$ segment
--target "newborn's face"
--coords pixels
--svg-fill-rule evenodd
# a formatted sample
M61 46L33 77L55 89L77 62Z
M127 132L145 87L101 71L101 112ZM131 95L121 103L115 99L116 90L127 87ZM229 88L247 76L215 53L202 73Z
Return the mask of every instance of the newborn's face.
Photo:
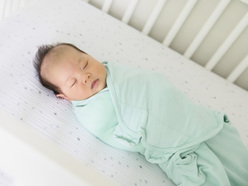
M69 101L76 100L83 100L88 98L92 96L100 91L106 87L106 70L103 64L87 54L81 52L70 46L64 45L56 47L51 55L45 58L41 68L41 75L50 82L60 88L63 93L56 95Z

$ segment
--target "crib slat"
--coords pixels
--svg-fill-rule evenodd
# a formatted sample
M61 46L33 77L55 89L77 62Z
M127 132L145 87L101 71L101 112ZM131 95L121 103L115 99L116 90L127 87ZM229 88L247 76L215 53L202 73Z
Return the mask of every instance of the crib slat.
M248 24L248 13L246 13L238 24L223 43L218 49L208 62L205 67L209 70L212 70L218 62L224 55L226 52L231 46L242 32L246 27Z
M213 26L219 18L228 5L231 1L232 0L221 0L217 7L216 7L214 11L210 16L204 25L194 39L188 48L185 52L184 55L185 57L190 58L194 53L207 35Z
M125 12L124 17L123 15L122 22L123 22L127 24L129 21L137 5L139 1L140 0L132 0L127 9Z
M167 0L159 0L156 4L156 5L151 14L142 31L143 33L147 35L147 33L148 35L158 17L160 14Z
M5 17L9 15L10 15L12 6L13 6L13 0L5 0L4 2L3 17Z
M111 0L105 0L103 6L102 7L102 11L108 13L112 4L113 1Z
M14 2L13 0L10 8L10 13L15 12L20 8L20 0L15 0Z
M248 55L247 55L231 73L227 78L228 81L233 82L246 70L247 67L248 69Z
M4 18L5 12L4 14L5 10L5 5L6 7L5 3L6 5L6 1L1 1L0 4L1 2L0 6L0 10L1 14L0 15L0 20Z
M184 22L185 22L191 11L194 7L197 2L197 0L189 0L182 11L174 24L167 35L163 42L164 45L169 46L182 26Z
M1 9L3 10L0 10L1 11L0 20L14 12L18 10L22 5L23 3L23 5L27 3L23 2L25 0L3 0L1 3Z
M22 5L22 0L18 0L17 3L16 7L17 7L18 10Z

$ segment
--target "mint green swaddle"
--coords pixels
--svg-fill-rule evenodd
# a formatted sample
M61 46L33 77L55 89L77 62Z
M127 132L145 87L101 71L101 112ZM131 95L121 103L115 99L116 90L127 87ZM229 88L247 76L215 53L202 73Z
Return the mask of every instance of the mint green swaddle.
M74 111L81 123L92 133L106 143L112 146L125 150L133 151L142 153L150 163L158 164L173 181L178 185L212 185L230 185L229 176L225 171L225 167L209 146L205 142L220 134L220 131L230 125L223 120L228 118L223 114L195 104L168 82L164 75L118 65L114 63L104 62L107 72L107 87L89 99L80 101L72 101L73 105ZM218 144L225 143L225 139L219 138ZM241 154L247 153L245 149L240 147L244 149ZM242 156L240 162L246 157ZM244 184L248 180L243 180ZM239 138L237 134L235 138Z

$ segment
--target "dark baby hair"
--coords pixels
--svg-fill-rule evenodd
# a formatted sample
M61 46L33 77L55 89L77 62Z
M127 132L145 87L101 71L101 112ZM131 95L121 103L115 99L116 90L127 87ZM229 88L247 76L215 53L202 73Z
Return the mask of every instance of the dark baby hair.
M62 92L59 87L56 86L48 81L42 77L40 72L41 70L41 66L45 57L50 51L56 47L61 45L65 45L70 46L81 52L86 53L74 45L70 43L57 43L59 44L47 45L43 45L39 47L36 53L35 57L33 61L33 64L36 70L37 74L37 75L41 84L45 87L53 91L55 95L62 93Z

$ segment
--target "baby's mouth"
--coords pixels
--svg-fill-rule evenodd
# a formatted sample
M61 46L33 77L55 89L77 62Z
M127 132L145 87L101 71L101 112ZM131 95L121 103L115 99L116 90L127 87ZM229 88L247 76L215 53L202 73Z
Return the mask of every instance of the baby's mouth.
M93 82L91 85L91 89L95 89L99 84L99 79L97 79L94 81Z

